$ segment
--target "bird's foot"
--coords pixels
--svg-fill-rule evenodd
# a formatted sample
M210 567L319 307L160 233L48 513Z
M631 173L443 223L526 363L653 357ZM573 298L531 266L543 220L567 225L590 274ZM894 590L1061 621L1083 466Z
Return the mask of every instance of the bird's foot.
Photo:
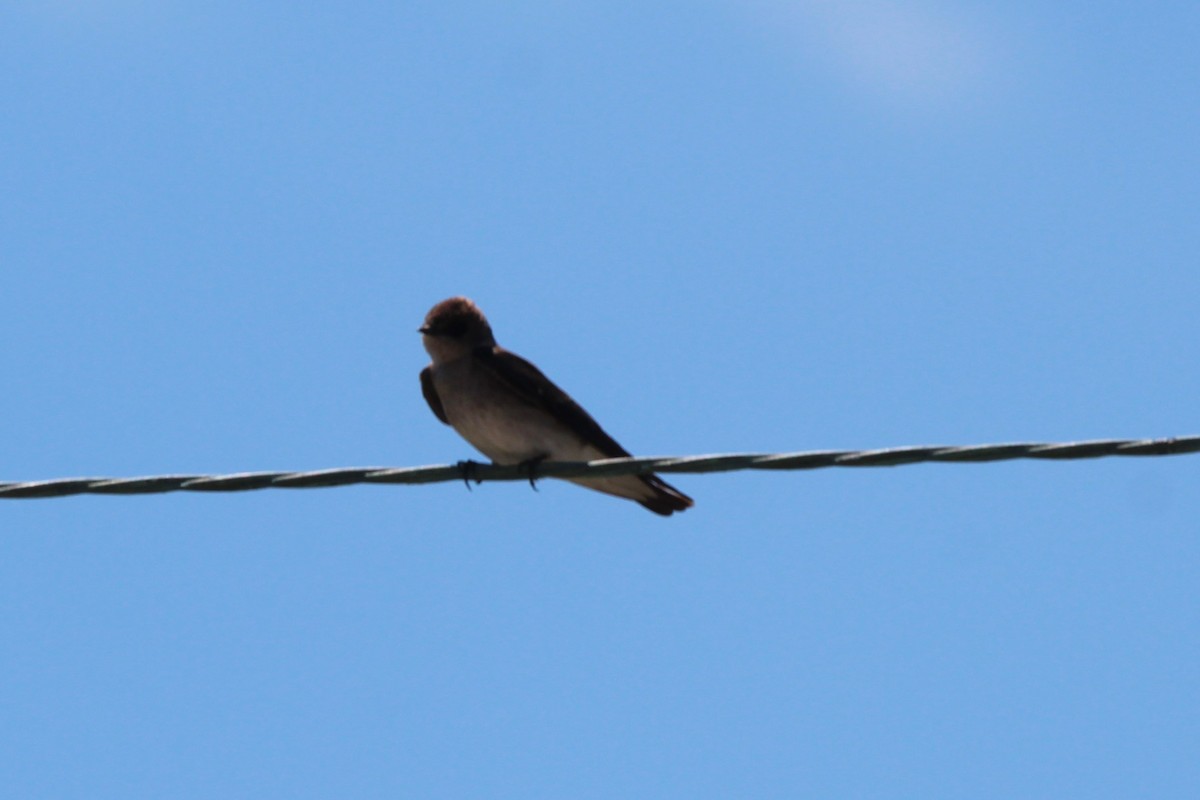
M458 469L466 487L471 490L470 480L478 484L482 482L477 476L476 468L481 465L477 462L468 459L457 462Z
M538 491L536 484L537 477L536 472L537 466L547 459L548 455L541 455L519 463L518 467L527 474L530 486L534 491Z

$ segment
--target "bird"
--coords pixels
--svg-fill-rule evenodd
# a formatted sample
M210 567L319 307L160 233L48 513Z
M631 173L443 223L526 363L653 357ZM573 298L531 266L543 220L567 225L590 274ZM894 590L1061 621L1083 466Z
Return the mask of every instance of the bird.
M497 465L527 465L532 482L536 465L544 461L582 461L631 456L579 404L527 360L497 345L488 319L472 300L458 295L439 302L428 313L418 331L432 362L419 373L422 393L434 415ZM653 474L606 477L567 478L580 486L635 501L656 514L667 516L694 506L694 500Z

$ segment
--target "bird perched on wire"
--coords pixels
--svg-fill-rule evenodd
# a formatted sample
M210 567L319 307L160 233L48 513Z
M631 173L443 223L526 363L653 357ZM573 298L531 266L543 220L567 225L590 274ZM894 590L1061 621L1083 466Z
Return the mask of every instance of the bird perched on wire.
M470 299L455 296L439 303L430 310L419 330L432 362L419 374L423 395L437 418L455 429L464 439L497 464L528 466L532 480L537 464L543 461L582 461L631 456L586 411L531 363L497 345L487 318ZM566 479L584 487L636 501L653 512L666 516L693 506L693 500L653 474L606 477L583 477Z

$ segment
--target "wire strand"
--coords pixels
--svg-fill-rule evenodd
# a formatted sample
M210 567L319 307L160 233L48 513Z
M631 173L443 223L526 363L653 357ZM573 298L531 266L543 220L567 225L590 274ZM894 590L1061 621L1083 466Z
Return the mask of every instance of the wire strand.
M1097 458L1108 456L1158 456L1200 453L1200 435L1159 439L1116 439L1061 443L1014 443L961 446L914 446L867 450L834 450L785 453L753 453L605 459L588 462L544 462L537 465L533 478L603 477L653 473L705 473L744 470L802 470L835 467L879 467L926 463L976 463L1023 459L1060 460ZM100 477L0 483L0 499L47 498L86 494L119 495L153 494L177 491L231 492L270 488L316 488L363 484L425 484L469 479L473 482L531 480L527 466L461 462L457 464L394 468L376 467L342 468L294 472L250 472L214 475L188 474L122 478Z

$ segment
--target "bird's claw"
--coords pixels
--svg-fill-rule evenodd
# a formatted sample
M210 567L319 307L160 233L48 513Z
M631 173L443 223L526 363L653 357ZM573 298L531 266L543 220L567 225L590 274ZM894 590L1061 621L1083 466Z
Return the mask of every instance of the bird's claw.
M457 462L458 469L466 487L470 491L472 487L470 483L472 480L477 484L482 483L481 479L477 477L476 469L480 463L468 459Z
M537 466L547 459L547 455L542 455L522 462L518 465L521 470L526 472L531 488L535 491L539 491L536 485L537 476L536 471Z

